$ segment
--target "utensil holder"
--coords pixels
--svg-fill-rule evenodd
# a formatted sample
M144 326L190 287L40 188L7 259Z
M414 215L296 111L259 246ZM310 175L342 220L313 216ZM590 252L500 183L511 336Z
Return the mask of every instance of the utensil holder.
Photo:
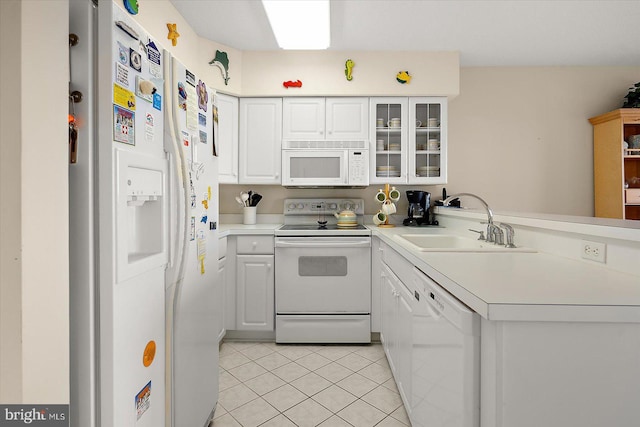
M256 206L252 206L248 207L244 207L243 210L243 224L247 225L251 225L256 224L256 220L257 208Z

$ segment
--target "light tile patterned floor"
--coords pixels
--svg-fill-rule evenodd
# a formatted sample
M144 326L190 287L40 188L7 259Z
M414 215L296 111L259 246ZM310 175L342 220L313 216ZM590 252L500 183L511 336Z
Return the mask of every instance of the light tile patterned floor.
M406 427L410 424L381 345L284 345L272 343L240 342L224 342L220 350L220 392L218 405L212 427L308 427L316 426L327 427Z

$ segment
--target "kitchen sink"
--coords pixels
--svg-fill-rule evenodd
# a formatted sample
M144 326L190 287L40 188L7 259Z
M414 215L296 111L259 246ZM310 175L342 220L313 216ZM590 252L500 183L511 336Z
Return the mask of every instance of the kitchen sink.
M400 242L408 243L413 249L423 252L537 252L528 248L507 248L480 240L452 235L407 234L394 235L394 238Z

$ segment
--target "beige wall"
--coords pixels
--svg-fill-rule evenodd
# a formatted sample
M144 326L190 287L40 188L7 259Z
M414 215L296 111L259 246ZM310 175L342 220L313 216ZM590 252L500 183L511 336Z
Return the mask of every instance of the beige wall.
M21 85L21 77L19 70L21 36L20 27L20 20L22 8L19 0L11 1L0 1L0 91L3 95L0 99L0 236L0 314L0 403L20 402L22 394L21 302L21 271L22 265L21 242L21 175L20 171L21 155L21 145L12 142L21 140L21 127L14 125L20 121L21 96L8 97L3 94L15 93L15 87Z
M69 403L68 298L68 136L66 122L68 103L68 0L1 0L2 26L0 36L2 40L2 118L1 133L2 161L1 230L2 266L0 280L2 297L0 333L0 373L0 402L5 403Z
M582 67L504 68L462 68L460 74L460 95L449 102L449 181L446 187L449 194L456 192L473 192L484 198L495 210L587 216L593 216L593 183L592 130L588 118L620 107L629 87L640 79L640 67ZM356 197L364 195L366 212L373 213L378 207L371 201L377 188L371 187L365 190L289 190L281 187L235 186L222 185L221 190L221 213L239 213L234 197L241 190L251 188L265 196L259 208L259 213L281 213L283 198L328 195ZM422 189L440 196L442 186L405 186L401 189ZM468 200L465 204L472 205L474 201ZM402 202L399 211L405 212Z
M280 51L251 51L243 53L242 82L242 96L249 96L391 96L426 95L439 96L456 96L459 91L459 52L354 52L329 50L325 51ZM407 69L413 78L406 84L399 84L396 80L396 73ZM349 58L355 62L352 81L347 81L345 75L345 62ZM283 81L292 81L301 80L302 88L284 88Z

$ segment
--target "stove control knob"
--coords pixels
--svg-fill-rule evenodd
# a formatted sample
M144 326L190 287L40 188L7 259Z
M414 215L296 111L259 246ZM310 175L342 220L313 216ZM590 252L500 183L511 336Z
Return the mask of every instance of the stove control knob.
M344 204L344 209L348 210L352 210L352 203L348 202L347 202L345 203Z
M297 209L303 209L304 207L305 206L301 203L298 203L296 206Z
M337 209L337 205L336 203L332 203L328 205L328 208L331 210L335 210Z
M293 203L290 203L290 205L289 203L287 207L290 211L291 210L295 209L296 205Z

